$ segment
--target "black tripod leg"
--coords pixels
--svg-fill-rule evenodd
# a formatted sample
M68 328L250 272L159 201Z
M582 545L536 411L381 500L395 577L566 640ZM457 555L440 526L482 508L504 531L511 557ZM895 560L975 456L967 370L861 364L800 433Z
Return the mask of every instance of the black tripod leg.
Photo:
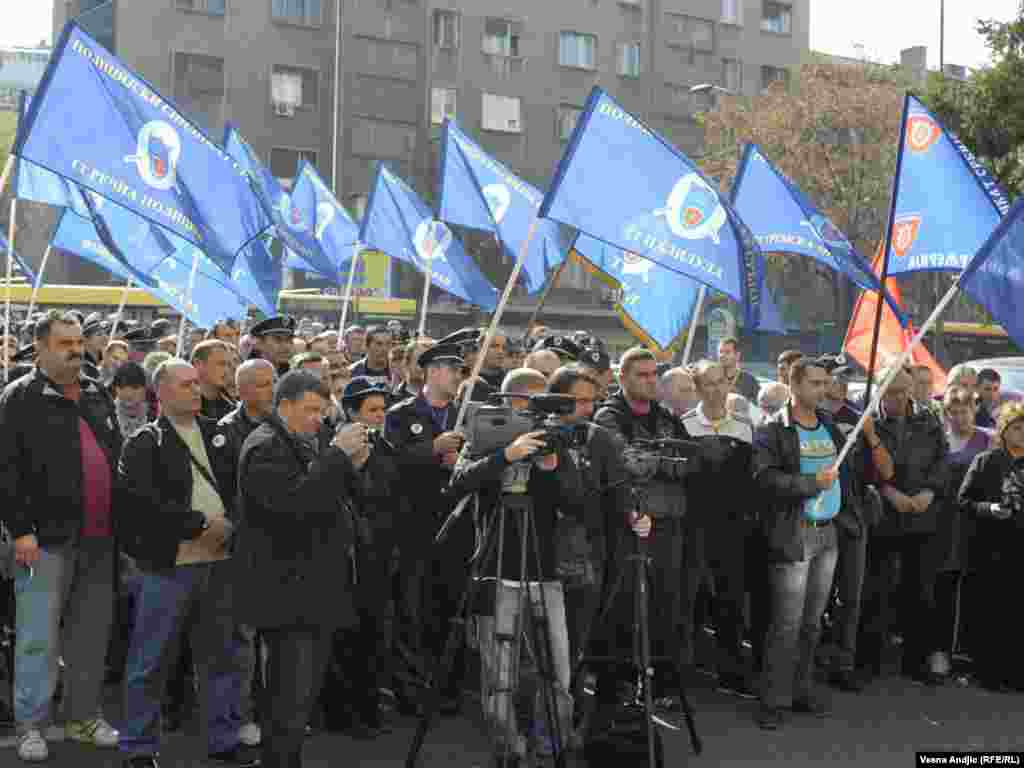
M652 689L654 674L651 658L651 649L649 629L649 599L647 543L644 539L637 538L636 580L635 589L639 653L637 661L642 673L644 702L648 747L648 760L650 768L661 768L662 762L661 758L660 737L654 724L654 714Z

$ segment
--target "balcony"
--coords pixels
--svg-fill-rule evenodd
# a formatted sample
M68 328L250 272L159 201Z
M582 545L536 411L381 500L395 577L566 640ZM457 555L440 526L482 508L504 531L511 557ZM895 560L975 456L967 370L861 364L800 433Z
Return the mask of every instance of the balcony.
M508 79L513 76L525 73L527 63L527 59L523 57L510 56L482 53L486 65L489 71L496 76L502 79Z

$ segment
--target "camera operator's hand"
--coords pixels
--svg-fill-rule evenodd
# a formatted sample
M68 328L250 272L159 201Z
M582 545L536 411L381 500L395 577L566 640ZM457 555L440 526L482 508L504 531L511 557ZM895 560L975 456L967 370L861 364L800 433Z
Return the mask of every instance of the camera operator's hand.
M441 456L454 452L457 454L461 447L465 437L459 432L449 431L443 433L434 439L433 444L433 450L435 455Z
M534 459L535 466L542 471L552 471L558 468L558 457L556 453L553 453Z
M505 448L504 453L506 459L510 464L531 457L538 451L544 448L546 444L543 438L545 432L541 431L537 431L524 434L520 436L513 442Z
M648 538L653 527L653 522L651 517L646 514L641 514L636 511L630 512L630 526L633 532L641 538Z
M368 444L367 427L362 424L353 423L341 427L336 434L331 444L344 452L357 467L365 463L368 453ZM356 465L356 459L361 456L362 460Z
M39 560L41 554L37 539L34 534L29 534L16 538L14 542L15 558L16 562L26 567L30 567Z
M208 518L209 527L202 535L211 541L221 550L226 549L227 544L233 532L233 524L225 518L221 517Z

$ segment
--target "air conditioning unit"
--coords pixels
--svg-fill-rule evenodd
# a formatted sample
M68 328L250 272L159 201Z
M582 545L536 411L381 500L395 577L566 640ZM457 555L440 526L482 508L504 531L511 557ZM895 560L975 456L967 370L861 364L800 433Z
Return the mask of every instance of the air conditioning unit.
M508 130L513 131L518 131L520 127L519 119L507 119L507 126Z
M277 116L288 117L294 117L295 111L295 107L293 104L284 102L276 102L274 105L274 111Z

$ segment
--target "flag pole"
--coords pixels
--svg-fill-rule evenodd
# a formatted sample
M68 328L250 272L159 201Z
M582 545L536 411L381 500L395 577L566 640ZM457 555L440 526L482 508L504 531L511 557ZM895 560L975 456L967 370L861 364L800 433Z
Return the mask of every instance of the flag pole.
M133 284L133 282L130 278L123 288L122 294L117 311L115 315L110 334L111 339L115 339L122 318L129 291Z
M11 305L12 295L11 288L13 265L13 258L15 246L17 195L11 198L10 215L6 265L5 302L5 314L4 331L5 335L11 334ZM8 378L10 362L10 355L5 352L4 357L4 381ZM4 182L7 177L7 170L5 169ZM9 158L8 169L11 164Z
M428 256L426 272L424 274L424 285L421 310L418 331L418 338L424 338L427 315L427 307L432 279L432 266L434 249L433 248Z
M707 292L707 286L702 284L699 291L697 303L691 321L680 367L686 367L689 363L699 320L704 306Z
M8 158L3 170L2 175L0 175L0 196L2 196L6 188L15 160L15 157L12 153Z
M347 285L343 300L339 322L339 332L337 346L337 350L342 350L344 343L344 339L345 325L347 321L348 312L352 294L354 279L361 250L361 243L357 241L353 246L353 251Z
M463 425L476 381L481 370L492 340L495 334L505 307L517 282L531 242L540 220L535 216L520 249L517 260L506 285L504 291L492 317L491 322L476 358L469 380L468 385L463 395L454 430L459 431Z
M200 252L196 248L189 279L186 301L183 310L180 322L176 350L176 357L181 358L183 353L187 316L186 310L192 303L194 291L194 286L199 265Z
M29 307L27 312L26 319L31 319L37 301L38 293L42 283L49 256L52 249L52 245L48 245L41 260L39 270L31 294Z
M527 337L532 330L552 290L557 286L564 271L569 261L572 257L572 251L566 256L544 290L539 301L532 314L526 326L526 331Z
M900 372L911 358L914 349L936 322L949 303L955 298L959 288L959 277L936 306L928 318L894 363L888 368L887 373L853 430L848 437L835 462L835 467L840 466L859 436L868 418L875 412L882 397L895 376Z

